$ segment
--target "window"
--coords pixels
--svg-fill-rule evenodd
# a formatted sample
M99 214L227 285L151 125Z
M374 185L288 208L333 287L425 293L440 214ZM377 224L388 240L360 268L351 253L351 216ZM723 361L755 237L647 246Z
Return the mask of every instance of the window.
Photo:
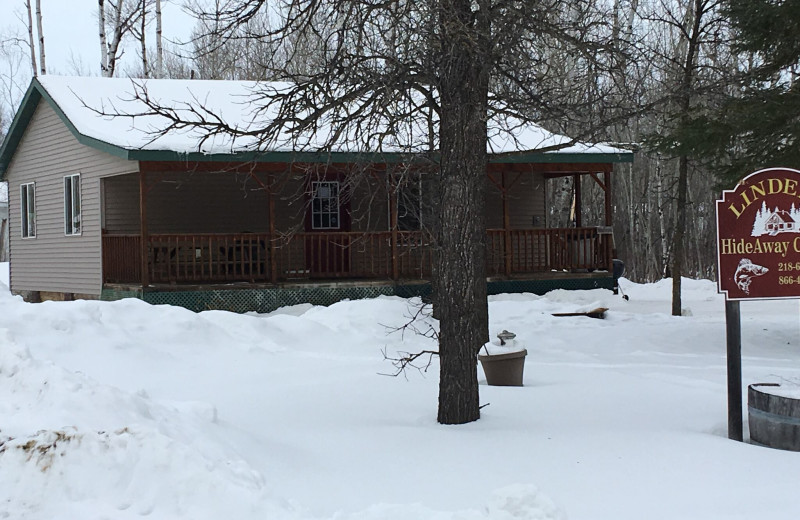
M69 175L64 177L64 213L65 235L81 235L81 208L80 185L80 174Z
M312 229L340 229L339 200L339 182L335 181L327 181L325 182L312 182L312 191L313 195L311 212L312 222Z
M22 238L32 238L36 237L35 186L33 182L20 185L20 200L21 222L21 234Z

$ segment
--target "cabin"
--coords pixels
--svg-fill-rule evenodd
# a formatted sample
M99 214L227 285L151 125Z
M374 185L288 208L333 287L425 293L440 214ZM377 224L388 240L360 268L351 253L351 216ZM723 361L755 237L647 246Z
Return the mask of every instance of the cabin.
M343 299L381 295L424 295L428 292L433 260L431 241L424 224L430 208L430 188L435 168L404 148L386 143L380 152L347 145L321 152L310 135L302 143L288 138L267 143L203 134L202 129L188 128L159 132L166 122L141 107L141 92L189 116L191 102L235 125L261 125L270 113L255 113L249 98L265 84L250 82L180 80L141 80L44 76L33 79L0 150L0 178L9 184L10 290L30 301L137 297L151 303L180 305L194 310L215 309L264 312L296 303L328 304ZM556 148L569 140L534 125L500 125L507 133L491 128L486 176L488 292L544 292L558 288L613 288L612 175L614 165L634 160L631 152L610 146L578 143ZM572 227L548 227L547 183L567 176L574 178L575 216ZM604 192L604 221L588 227L581 221L581 185L596 182Z

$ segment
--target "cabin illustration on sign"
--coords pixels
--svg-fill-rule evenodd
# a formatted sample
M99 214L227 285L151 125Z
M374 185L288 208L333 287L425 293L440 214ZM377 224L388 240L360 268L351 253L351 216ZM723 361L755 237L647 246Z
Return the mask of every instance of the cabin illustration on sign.
M758 236L765 235L774 236L781 233L800 233L800 209L795 208L793 204L789 211L775 207L773 211L767 208L766 203L762 203L762 207L757 212L754 220L753 229L751 236Z
M288 138L265 143L181 129L156 136L153 129L166 126L159 116L111 117L98 114L98 107L113 107L117 113L142 114L148 111L134 94L137 87L172 107L185 107L202 100L205 108L239 127L268 124L271 114L253 111L253 93L279 87L257 82L182 80L144 80L42 76L32 81L0 150L0 179L9 182L10 287L28 300L85 298L114 299L133 296L149 302L182 305L193 310L216 309L268 311L283 305L305 302L320 304L364 296L424 294L429 288L433 258L432 242L425 225L432 203L435 164L415 160L420 154L389 142L401 136L382 131L383 148L360 148L352 142L323 150L317 135L309 135L300 143ZM490 120L486 182L486 273L489 292L543 292L557 288L614 288L611 181L614 165L633 161L633 153L609 145L572 143L535 125L510 125ZM548 227L547 183L566 177L574 179L576 214L572 228ZM596 182L606 199L603 221L585 225L581 208L581 185Z
M768 233L773 236L779 233L790 231L797 232L797 224L791 216L788 211L781 210L774 213L766 222L766 229Z

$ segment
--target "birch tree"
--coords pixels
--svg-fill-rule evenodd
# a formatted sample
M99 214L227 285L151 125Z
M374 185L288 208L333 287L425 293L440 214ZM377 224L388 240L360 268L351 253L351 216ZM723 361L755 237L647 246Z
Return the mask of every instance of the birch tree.
M40 73L45 76L46 73L45 48L45 41L44 37L42 19L41 0L36 0L36 14L37 26L39 49L39 57Z
M32 12L32 8L30 0L26 0L25 4L27 11L27 19L28 41L32 74L35 78L38 74L37 62L36 57L36 50L34 36L34 29Z
M138 39L139 39L142 64L142 77L146 78L150 76L149 71L150 68L148 63L146 39L147 27L147 0L141 0L139 23Z
M145 15L146 8L150 4L142 0L111 0L107 2L103 0L98 0L98 19L99 39L101 58L100 66L102 77L113 77L117 69L118 63L123 51L122 47L123 39L134 31Z
M156 29L156 67L155 74L157 78L164 77L164 66L163 43L162 15L161 0L156 0L155 5Z

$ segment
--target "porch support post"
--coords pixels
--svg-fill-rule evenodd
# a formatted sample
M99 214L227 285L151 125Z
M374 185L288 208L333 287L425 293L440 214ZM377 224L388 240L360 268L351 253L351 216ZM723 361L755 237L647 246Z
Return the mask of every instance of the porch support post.
M505 273L507 276L511 274L512 264L512 248L510 228L510 220L508 203L506 181L506 172L502 170L501 175L502 197L503 210L504 246Z
M605 225L609 227L613 226L613 217L611 191L611 171L603 171L604 204L605 202ZM606 257L609 272L613 272L613 259L614 255L613 246L613 234L607 236L612 239L606 241Z
M605 213L605 225L610 227L613 223L612 207L611 190L611 171L603 171L604 191Z
M143 288L149 286L149 264L148 260L149 254L149 238L147 224L147 198L146 175L145 171L140 166L139 179L140 230L140 238L141 280Z
M391 238L390 242L391 252L391 258L392 280L399 280L399 271L397 245L398 243L398 203L397 199L398 195L397 191L397 187L392 176L390 174L388 177L390 197L390 220Z
M273 179L272 175L268 173L267 176L268 200L269 236L267 249L268 253L270 274L270 279L272 283L276 283L277 279L277 262L275 256L276 249L274 244L275 236L275 210L273 184Z
M575 227L578 228L582 227L582 188L581 175L576 173L573 177L574 190L575 204Z

